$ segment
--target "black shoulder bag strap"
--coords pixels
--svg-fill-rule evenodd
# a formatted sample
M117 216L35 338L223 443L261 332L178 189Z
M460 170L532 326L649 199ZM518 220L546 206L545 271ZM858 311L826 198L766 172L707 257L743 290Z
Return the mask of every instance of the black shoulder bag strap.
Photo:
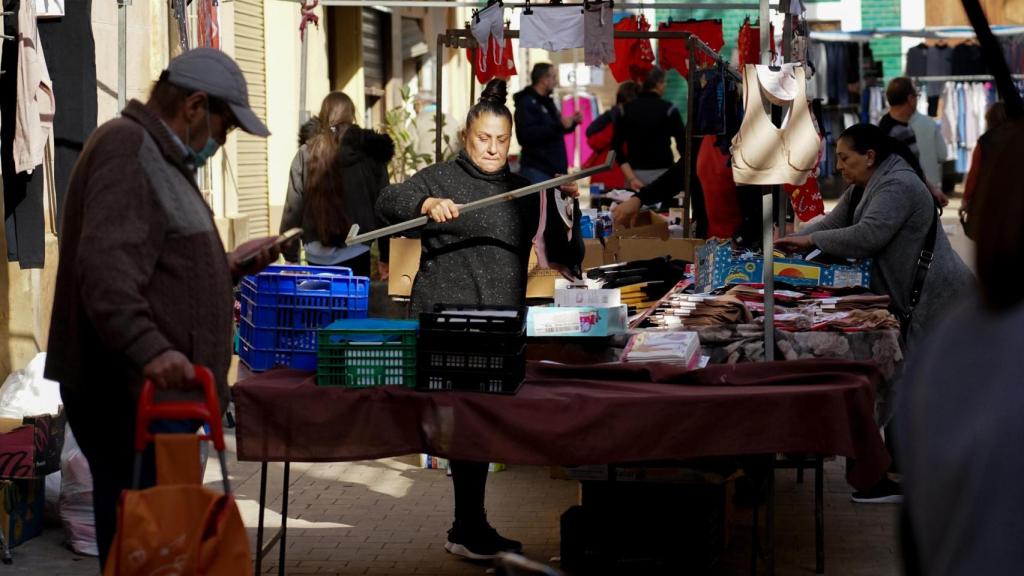
M901 330L905 341L909 331L913 312L920 300L927 274L934 259L934 250L941 207L936 204L933 208L933 217L921 251L917 259L907 312L901 319Z

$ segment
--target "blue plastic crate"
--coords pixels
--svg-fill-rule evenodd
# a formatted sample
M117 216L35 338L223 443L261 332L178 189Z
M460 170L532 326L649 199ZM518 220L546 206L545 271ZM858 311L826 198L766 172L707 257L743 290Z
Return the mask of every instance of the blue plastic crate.
M369 277L353 276L350 268L338 267L295 266L268 266L265 271L257 275L244 277L241 283L243 295L247 292L256 296L256 304L273 304L277 302L269 295L316 296L331 296L353 298L367 298L369 294Z
M253 348L261 350L280 350L317 351L318 329L295 329L261 328L255 326L243 319L240 324L240 330L241 338L247 342Z
M261 372L279 366L287 367L312 372L317 369L317 351L285 350L262 350L252 347L244 338L240 338L239 347L239 357L253 372Z
M278 305L259 305L247 294L243 294L241 300L241 318L247 320L255 327L268 328L316 329L324 327L337 320L345 318L364 318L368 316L368 305L367 299L356 300L339 297L301 297L281 296Z

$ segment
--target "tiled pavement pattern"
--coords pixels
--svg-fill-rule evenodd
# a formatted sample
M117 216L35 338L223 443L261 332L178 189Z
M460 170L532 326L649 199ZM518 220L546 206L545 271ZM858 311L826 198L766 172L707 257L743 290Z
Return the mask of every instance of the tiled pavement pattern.
M366 462L292 466L286 574L484 575L487 567L455 559L442 549L446 530L450 526L452 509L450 483L442 471L418 469L413 457ZM894 505L851 505L841 459L826 463L826 574L838 576L882 576L899 574ZM559 553L559 515L577 500L577 483L550 479L546 468L516 466L490 476L488 488L488 512L493 524L505 535L524 541L526 555L546 562ZM814 574L813 471L807 471L804 484L796 484L793 470L777 471L777 573L781 576ZM9 574L90 575L99 572L94 559L77 557L63 547L60 527L49 528L44 535L14 550L14 565L0 567L0 576ZM738 509L734 515L731 542L724 556L723 575L750 574L750 509ZM259 479L259 465L235 462L229 466L243 516L255 541ZM271 466L268 527L279 525L281 466ZM207 480L212 488L219 489L219 467L212 457L207 468ZM264 572L277 574L276 549L264 565Z

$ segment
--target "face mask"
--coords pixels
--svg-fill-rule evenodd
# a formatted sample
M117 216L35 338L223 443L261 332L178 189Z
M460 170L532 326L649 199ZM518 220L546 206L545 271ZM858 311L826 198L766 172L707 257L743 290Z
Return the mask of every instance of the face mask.
M206 117L207 128L209 136L207 142L201 150L195 152L189 145L189 152L191 153L193 165L197 168L204 166L209 159L214 156L219 148L219 144L212 136L212 132L210 128L210 118L209 105L207 102Z

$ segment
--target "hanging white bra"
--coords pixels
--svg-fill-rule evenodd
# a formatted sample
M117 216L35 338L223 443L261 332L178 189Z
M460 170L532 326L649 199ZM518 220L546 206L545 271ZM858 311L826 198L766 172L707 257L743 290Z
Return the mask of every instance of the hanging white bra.
M766 185L803 185L816 164L820 147L820 139L807 103L805 72L800 64L786 64L776 72L765 66L747 64L745 68L743 81L744 95L744 117L739 131L733 140L732 151L733 177L736 184ZM781 128L771 123L769 103L784 107L784 119Z

